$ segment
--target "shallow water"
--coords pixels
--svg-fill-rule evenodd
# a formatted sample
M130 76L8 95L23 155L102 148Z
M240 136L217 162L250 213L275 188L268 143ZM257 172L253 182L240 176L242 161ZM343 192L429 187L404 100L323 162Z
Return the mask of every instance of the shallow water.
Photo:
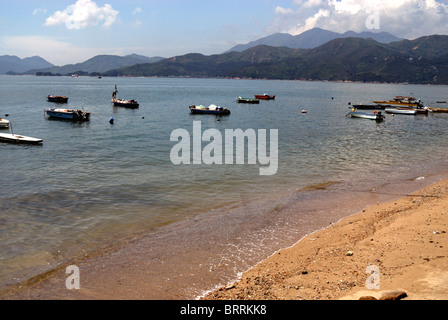
M375 99L385 99L412 93L430 106L441 100L445 101L448 87L374 84L208 79L110 78L7 77L0 76L0 116L7 114L16 133L45 139L42 146L20 146L0 143L0 209L0 286L15 283L52 268L73 257L136 234L155 230L178 221L193 221L211 215L231 214L236 226L243 226L272 211L302 201L304 197L322 198L322 193L298 192L305 188L331 182L337 183L328 188L346 194L416 177L445 168L448 114L431 114L427 116L390 116L382 123L345 117L349 103L368 103ZM225 129L278 129L278 172L272 176L259 176L260 165L173 165L170 158L171 148L177 143L170 141L171 131L180 128L192 133L193 121L201 121L202 132L213 127L223 133ZM67 95L69 99L68 108L83 108L92 113L90 122L80 124L46 119L44 109L56 106L46 101L47 94ZM190 115L188 109L191 104L216 105L229 108L232 113L227 117ZM109 101L116 83L120 98L133 98L139 101L141 108L133 110L113 107ZM277 96L275 101L261 101L259 105L236 104L236 96L251 97L255 94L266 92ZM258 239L263 243L272 230L289 230L293 220L296 228L301 225L300 219L292 215L291 222L279 221L265 229ZM312 230L313 221L303 218L304 230ZM114 125L108 124L111 117L115 119ZM241 209L247 214L236 214Z

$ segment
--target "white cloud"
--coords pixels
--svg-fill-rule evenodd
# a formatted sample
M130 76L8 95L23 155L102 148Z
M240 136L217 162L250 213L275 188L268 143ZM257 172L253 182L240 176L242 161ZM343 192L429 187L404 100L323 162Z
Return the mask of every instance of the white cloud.
M401 37L412 39L425 35L434 34L448 34L448 5L446 1L439 0L315 0L293 0L291 8L275 8L276 17L268 31L272 32L287 32L293 34L298 34L315 27L340 32L351 30L359 32L368 30L370 25L380 28L372 31L386 31ZM372 23L372 18L377 20Z
M33 15L37 15L41 13L44 14L46 14L47 10L44 8L37 8L33 11Z
M113 9L110 4L106 4L102 7L99 7L94 1L88 0L78 0L75 4L68 6L64 11L56 11L53 15L46 19L45 26L53 26L61 24L65 24L68 29L82 29L91 26L95 26L102 22L104 27L109 27L116 22L119 12Z
M135 14L139 14L143 13L143 11L141 7L136 7L133 12L132 14L135 15Z

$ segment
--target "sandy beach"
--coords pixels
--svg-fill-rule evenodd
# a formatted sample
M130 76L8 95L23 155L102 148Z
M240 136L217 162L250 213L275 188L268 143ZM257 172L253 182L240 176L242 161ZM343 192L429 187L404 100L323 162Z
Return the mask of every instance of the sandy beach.
M197 297L206 300L298 300L379 299L391 291L399 292L398 299L448 299L448 234L448 179L427 186L419 191L389 202L378 203L306 236L289 248L278 251L243 274L239 280ZM172 279L163 279L163 274L173 274L171 268L186 258L183 252L193 244L180 241L180 247L169 253L172 257L168 266L164 262L163 252L151 252L154 243L169 239L165 233L158 237L131 241L120 248L109 248L92 257L72 262L81 268L81 290L67 290L66 281L69 276L66 272L65 265L15 286L0 295L0 299L101 300L163 300L194 299L190 294L172 290L173 283L193 286L205 291L205 285L191 275L195 270L186 270ZM202 266L204 262L198 251L194 257L187 252L190 266ZM182 239L181 229L174 229L174 237ZM195 229L195 233L200 232L210 234L211 230ZM202 275L213 274L207 265ZM157 264L162 266L158 275L153 268ZM207 221L200 220L206 225Z
M387 294L395 293L394 299L421 300L431 300L448 299L448 225L448 181L443 181L432 185L409 196L387 203L372 206L327 228L311 234L292 247L279 251L244 274L239 281L210 293L202 299L293 300L297 299L316 300L330 300L387 299Z

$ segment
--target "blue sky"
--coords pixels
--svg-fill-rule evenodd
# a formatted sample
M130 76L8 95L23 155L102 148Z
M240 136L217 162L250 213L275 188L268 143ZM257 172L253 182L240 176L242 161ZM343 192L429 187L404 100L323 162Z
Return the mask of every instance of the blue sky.
M22 58L38 55L56 65L82 62L98 54L112 54L123 55L135 53L147 56L158 56L169 57L194 52L209 54L222 53L237 44L244 43L278 32L287 32L295 35L312 28L317 27L338 32L352 31L386 31L400 37L411 39L430 34L448 34L448 0L255 0L228 0L224 1L210 0L72 0L0 0L0 55L16 55Z

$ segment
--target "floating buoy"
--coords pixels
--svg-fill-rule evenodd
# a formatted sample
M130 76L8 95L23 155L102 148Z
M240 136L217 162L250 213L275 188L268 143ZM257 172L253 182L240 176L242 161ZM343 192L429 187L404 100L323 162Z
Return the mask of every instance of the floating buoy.
M303 110L300 112L304 113L307 113L307 110Z

